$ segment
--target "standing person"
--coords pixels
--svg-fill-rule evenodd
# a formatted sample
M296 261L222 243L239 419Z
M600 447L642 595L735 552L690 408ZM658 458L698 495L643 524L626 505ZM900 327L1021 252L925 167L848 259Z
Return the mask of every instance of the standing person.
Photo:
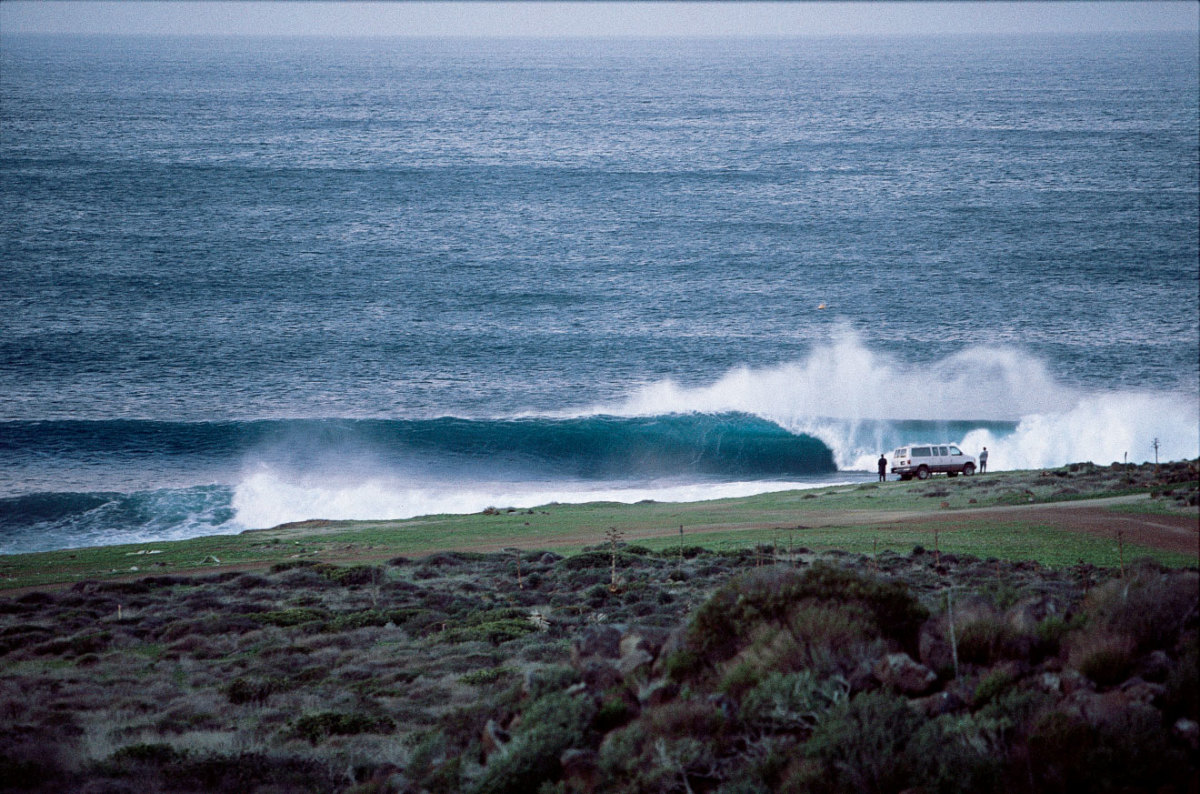
M979 473L985 473L987 468L988 451L985 445L982 450L979 456Z
M883 453L882 452L878 462L878 467L879 481L882 482L886 481L887 461Z

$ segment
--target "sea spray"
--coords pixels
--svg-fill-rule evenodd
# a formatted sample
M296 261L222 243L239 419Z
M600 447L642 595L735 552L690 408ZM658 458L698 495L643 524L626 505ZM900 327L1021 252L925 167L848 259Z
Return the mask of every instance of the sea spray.
M1130 461L1153 460L1153 440L1160 440L1160 459L1182 459L1200 456L1200 398L1194 393L1086 392L1059 384L1042 360L1012 347L971 347L930 363L907 363L865 347L857 333L843 327L801 360L764 368L735 368L707 386L683 387L669 378L634 390L623 402L593 409L632 417L667 412L745 412L779 424L791 432L816 437L832 450L839 469L872 469L879 454L913 441L957 443L972 456L988 445L991 470L1055 466L1079 461L1110 462L1128 454Z

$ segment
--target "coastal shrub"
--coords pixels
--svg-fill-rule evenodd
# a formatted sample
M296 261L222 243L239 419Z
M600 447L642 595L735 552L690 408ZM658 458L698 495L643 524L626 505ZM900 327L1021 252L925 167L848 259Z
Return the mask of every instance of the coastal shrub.
M565 571L581 571L591 569L608 569L612 563L612 554L604 551L587 551L576 555L564 558L557 563L555 567ZM618 567L628 563L627 555L618 551L617 560Z
M1200 634L1195 630L1187 632L1179 644L1177 658L1168 673L1164 685L1166 690L1163 697L1163 706L1165 714L1172 719L1185 718L1200 722L1200 675L1196 674L1200 667Z
M1101 628L1075 633L1069 640L1068 660L1070 665L1102 687L1116 685L1127 679L1134 667L1136 643L1132 637Z
M525 689L531 699L536 700L550 693L562 691L580 681L580 673L576 668L562 664L535 669L526 674Z
M514 670L509 667L500 666L480 669L468 672L460 676L459 680L463 683L475 686L481 685L492 684L504 677L514 675Z
M995 700L1010 688L1017 679L1011 670L1005 667L1001 667L987 673L976 686L972 699L973 703L977 709Z
M1050 616L1038 622L1035 628L1031 654L1032 660L1055 656L1059 654L1064 640L1071 626L1070 621L1060 616Z
M901 583L869 579L828 565L818 564L802 572L784 568L767 568L741 575L716 591L692 616L685 642L711 667L732 658L758 634L782 628L790 632L801 655L789 660L793 670L813 661L832 666L862 652L859 644L878 634L894 639L915 652L918 628L928 613ZM848 642L855 646L843 651L839 644Z
M1142 704L1132 704L1126 708L1107 713L1095 723L1061 711L1051 711L1042 715L1036 722L1028 740L1029 764L1031 771L1047 790L1082 791L1157 791L1171 787L1177 791L1189 790L1188 775L1194 773L1194 765L1189 764L1181 748L1173 746L1158 711Z
M998 719L967 714L963 715L944 715L924 724L905 746L905 753L912 763L913 783L928 794L985 794L1008 791L1003 775L1008 748L1003 737L1004 724Z
M556 779L561 773L560 757L566 749L583 746L587 729L595 714L596 706L590 698L556 691L535 701L523 713L521 723L506 752L493 755L473 790L477 794L524 794L538 790L539 784Z
M386 580L386 575L382 567L361 565L346 567L342 567L329 565L316 568L330 581L342 586L347 587L381 583Z
M705 701L677 700L647 709L634 721L608 734L601 745L599 754L600 790L611 792L648 792L686 790L691 786L688 780L714 782L718 755L718 745L724 737L725 719L712 703Z
M803 768L798 779L793 779L790 787L796 790L824 791L893 792L911 788L918 779L917 765L906 749L909 741L926 720L916 713L905 698L883 691L860 694L830 711L817 725L805 747L806 754L815 764Z
M318 621L323 621L329 617L329 612L323 609L307 607L295 607L287 609L270 611L245 615L247 619L261 624L282 627L290 627Z
M238 676L225 689L226 696L230 703L237 705L249 703L262 704L272 695L281 691L286 691L289 687L289 682L285 679L274 677L254 679L246 679Z
M1200 600L1200 575L1193 571L1164 571L1151 561L1143 561L1132 571L1129 579L1108 581L1088 592L1084 606L1092 625L1107 627L1111 632L1126 636L1135 643L1135 649L1140 651L1171 646L1185 626L1195 626L1199 618L1195 607Z
M1029 641L1022 642L1023 638L1002 615L989 611L956 624L955 631L959 661L964 663L988 666L1002 659L1025 658L1028 654Z
M761 733L786 733L811 730L829 710L846 700L850 685L841 677L821 678L809 670L788 673L772 672L745 695L742 700L738 718L744 730Z
M450 629L441 634L439 638L441 642L452 643L478 641L497 646L526 636L533 633L537 633L538 629L525 618L506 618Z
M296 721L293 730L294 735L315 745L332 735L346 736L367 733L388 733L396 726L390 718L381 716L373 716L357 713L322 712L303 716Z

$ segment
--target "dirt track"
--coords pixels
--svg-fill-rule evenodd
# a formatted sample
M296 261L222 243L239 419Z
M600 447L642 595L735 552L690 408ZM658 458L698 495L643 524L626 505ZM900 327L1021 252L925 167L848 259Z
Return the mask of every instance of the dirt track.
M1145 497L1117 497L1112 499L1020 506L987 508L971 512L975 515L982 513L1001 520L1011 519L1042 524L1068 531L1085 533L1111 539L1120 531L1124 541L1153 548L1192 555L1200 558L1200 517L1193 515L1142 514L1116 512L1108 508L1114 505L1128 502ZM948 522L963 522L964 516L959 512L934 514L913 520Z

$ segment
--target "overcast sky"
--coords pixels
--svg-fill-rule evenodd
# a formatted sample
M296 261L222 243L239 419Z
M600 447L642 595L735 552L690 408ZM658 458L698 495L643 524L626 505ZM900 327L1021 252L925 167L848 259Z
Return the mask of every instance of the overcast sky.
M467 36L822 35L845 33L895 34L918 33L1001 32L1200 31L1200 3L1189 0L1162 2L904 2L900 3L746 2L706 3L676 2L199 2L59 2L54 0L5 0L0 3L0 33L89 33Z

